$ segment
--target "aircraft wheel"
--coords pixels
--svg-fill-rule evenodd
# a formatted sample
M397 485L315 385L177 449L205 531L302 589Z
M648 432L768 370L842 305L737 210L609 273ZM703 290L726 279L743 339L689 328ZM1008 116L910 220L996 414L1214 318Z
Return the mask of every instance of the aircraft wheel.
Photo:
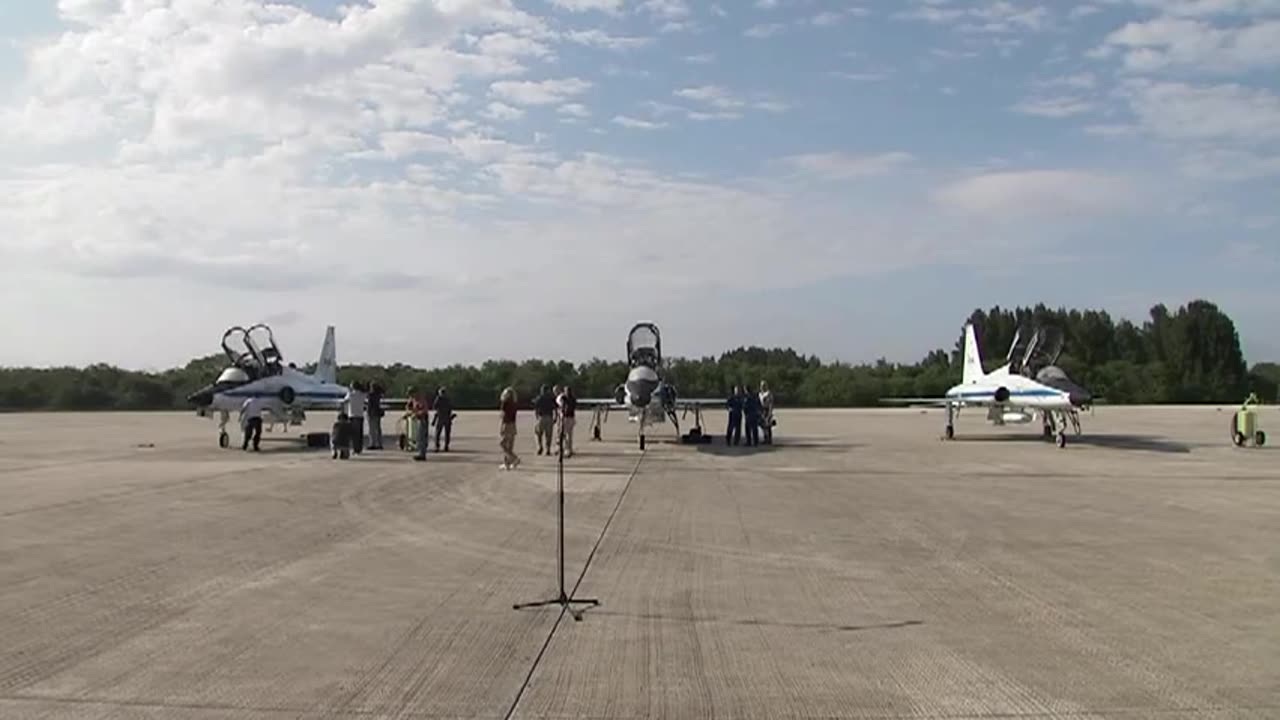
M945 429L945 437L948 441L954 439L954 426L948 424Z
M639 448L643 451L646 447L646 439L644 435L639 435Z
M1059 448L1065 448L1067 441L1067 437L1065 431L1059 431L1056 443Z
M598 426L594 426L592 429L592 434L593 440L597 441L601 441L601 428Z
M1257 431L1255 434L1255 445L1260 447L1264 445L1266 440L1266 434L1262 431Z
M1237 431L1234 435L1233 440L1234 444L1239 447L1243 447L1247 440L1243 433Z
M219 447L224 449L229 446L229 435L225 432L221 432L218 437L218 443Z

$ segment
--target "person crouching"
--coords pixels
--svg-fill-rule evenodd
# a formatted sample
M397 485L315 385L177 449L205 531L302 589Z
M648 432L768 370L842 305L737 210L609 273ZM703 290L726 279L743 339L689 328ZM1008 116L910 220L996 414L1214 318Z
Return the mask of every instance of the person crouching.
M350 459L352 443L352 427L349 416L344 410L338 414L331 431L332 459Z

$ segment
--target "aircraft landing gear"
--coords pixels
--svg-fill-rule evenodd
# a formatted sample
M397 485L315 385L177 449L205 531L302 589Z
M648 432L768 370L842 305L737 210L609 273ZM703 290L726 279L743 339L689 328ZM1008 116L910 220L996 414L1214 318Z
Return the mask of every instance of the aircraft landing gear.
M225 449L229 446L229 435L224 431L219 433L218 440L218 444L220 448Z
M592 426L592 439L595 441L601 441L601 428L597 425Z
M1060 430L1057 435L1056 445L1060 448L1065 448L1067 442L1067 438L1065 430Z
M639 434L639 450L644 451L646 447L646 439L644 434Z
M944 431L944 439L949 441L954 439L954 418L955 412L954 408L951 404L947 404L946 409L946 423Z

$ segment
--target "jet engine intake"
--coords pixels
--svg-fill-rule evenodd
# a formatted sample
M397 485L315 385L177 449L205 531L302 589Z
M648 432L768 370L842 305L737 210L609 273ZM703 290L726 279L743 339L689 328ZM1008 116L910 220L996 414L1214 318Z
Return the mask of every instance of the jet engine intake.
M626 388L625 384L619 384L615 389L614 396L615 402L620 405L625 404L626 400Z
M997 388L994 394L994 398L995 402L1002 403L1007 402L1010 397L1010 392L1008 388L1002 386Z

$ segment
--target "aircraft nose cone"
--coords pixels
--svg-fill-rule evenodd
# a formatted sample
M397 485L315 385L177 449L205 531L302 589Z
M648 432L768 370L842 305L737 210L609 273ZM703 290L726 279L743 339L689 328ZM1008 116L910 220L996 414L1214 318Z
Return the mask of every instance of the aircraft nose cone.
M201 406L210 405L213 400L213 393L211 388L206 387L187 396L187 402L192 404Z
M655 385L647 381L640 380L636 380L628 383L628 390L632 403L638 407L646 407L651 401Z

